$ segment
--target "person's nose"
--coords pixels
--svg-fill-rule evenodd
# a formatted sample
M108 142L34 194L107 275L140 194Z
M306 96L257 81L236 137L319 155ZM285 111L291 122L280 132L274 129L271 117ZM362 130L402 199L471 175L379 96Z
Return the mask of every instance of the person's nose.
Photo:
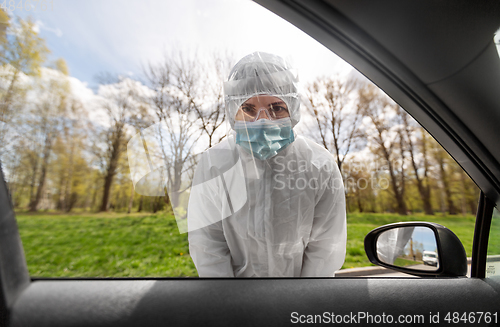
M264 108L260 108L257 116L256 120L265 119L271 120L270 119L270 118L266 109Z

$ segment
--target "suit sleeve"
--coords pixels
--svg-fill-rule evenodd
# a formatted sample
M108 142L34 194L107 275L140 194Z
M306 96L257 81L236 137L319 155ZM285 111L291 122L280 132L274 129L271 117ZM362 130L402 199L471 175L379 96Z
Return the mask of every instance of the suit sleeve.
M312 230L310 239L304 253L301 277L333 277L336 271L340 269L344 263L346 250L346 217L344 188L341 176L336 165L335 166L336 170L330 174L329 181L324 188L319 191L319 198L315 206Z
M203 170L206 165L202 164L197 167L195 175L197 183L192 187L188 207L188 237L190 254L200 277L234 277L234 274L231 262L231 255L224 234L222 226L222 219L225 215L224 191L221 185L220 177L214 177L210 178L203 176L204 172Z
M231 262L231 255L225 238L222 229L222 223L220 220L219 222L206 227L189 232L189 244L190 254L196 267L200 277L234 277L234 273Z

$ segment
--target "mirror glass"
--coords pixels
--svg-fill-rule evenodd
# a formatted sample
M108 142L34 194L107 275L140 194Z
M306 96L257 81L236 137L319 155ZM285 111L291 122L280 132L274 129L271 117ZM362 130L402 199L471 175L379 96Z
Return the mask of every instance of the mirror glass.
M377 240L376 246L378 259L387 264L395 266L418 270L435 271L439 270L439 262L436 238L433 230L429 227L415 226L409 227L402 227L390 229L381 233Z

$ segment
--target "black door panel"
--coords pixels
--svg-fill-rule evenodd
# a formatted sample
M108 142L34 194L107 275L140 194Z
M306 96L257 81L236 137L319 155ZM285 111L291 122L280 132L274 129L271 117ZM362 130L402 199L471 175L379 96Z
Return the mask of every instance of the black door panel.
M500 308L500 284L490 280L460 278L440 279L352 279L336 278L332 279L231 279L149 280L74 280L34 281L13 306L10 326L152 326L156 325L169 326L237 326L241 325L264 326L289 325L302 315L349 315L356 315L360 312L374 316L391 315L397 320L401 314L407 319L417 319L421 314L428 324L430 314L438 314L443 325L447 312L489 312L493 313ZM356 324L370 322L361 320Z

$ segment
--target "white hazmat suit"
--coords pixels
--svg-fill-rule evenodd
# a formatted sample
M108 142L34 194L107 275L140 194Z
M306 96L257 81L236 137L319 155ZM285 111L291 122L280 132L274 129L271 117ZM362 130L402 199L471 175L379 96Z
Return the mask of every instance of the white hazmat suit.
M341 267L345 259L346 235L345 197L341 175L333 156L325 149L311 140L298 135L291 129L300 119L296 79L287 63L279 57L264 53L255 53L244 58L235 66L225 87L227 116L233 129L225 140L202 154L195 172L187 210L190 253L200 277L307 277L311 276L330 277ZM241 138L242 126L262 126L252 122L241 125L234 118L242 103L251 98L263 94L273 96L283 100L288 108L290 118L280 119L280 124L266 120L263 125L273 126L280 134L259 134L257 140L270 144L268 152L262 152L260 146L244 146L251 137ZM286 135L285 141L275 147L282 135Z

